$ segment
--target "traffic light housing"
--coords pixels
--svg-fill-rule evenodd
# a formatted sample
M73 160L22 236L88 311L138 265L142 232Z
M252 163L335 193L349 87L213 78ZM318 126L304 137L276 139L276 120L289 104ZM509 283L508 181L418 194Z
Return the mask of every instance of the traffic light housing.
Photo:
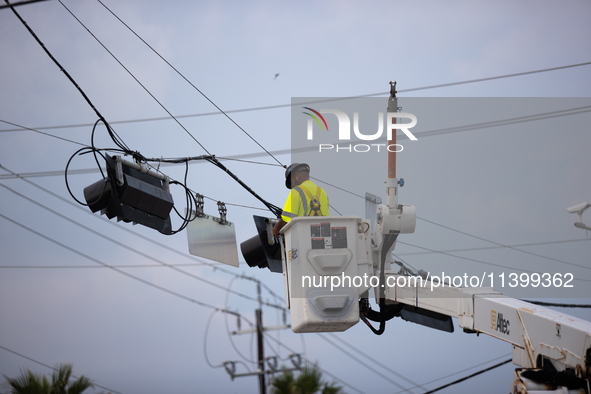
M149 227L168 235L173 233L169 214L174 205L173 199L168 189L168 180L164 176L150 171L146 172L140 172L141 166L125 161L119 156L106 156L106 163L107 177L90 185L84 189L84 196L89 207L93 213L99 211L110 219L116 217L118 221L131 222Z
M246 262L251 267L267 268L273 272L278 273L282 273L281 247L278 239L275 239L272 233L272 229L276 221L275 219L267 218L253 215L258 234L251 238L241 243L241 251Z

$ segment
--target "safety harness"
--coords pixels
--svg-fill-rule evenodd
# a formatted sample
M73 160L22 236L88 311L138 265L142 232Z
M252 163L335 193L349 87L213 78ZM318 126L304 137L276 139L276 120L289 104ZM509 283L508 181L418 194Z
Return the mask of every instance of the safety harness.
M298 186L294 188L299 191L303 191L306 195L308 197L309 205L308 207L303 206L307 213L308 214L303 216L324 216L321 211L321 205L319 200L319 196L320 196L322 192L322 187L321 189L318 185L315 196L305 187Z

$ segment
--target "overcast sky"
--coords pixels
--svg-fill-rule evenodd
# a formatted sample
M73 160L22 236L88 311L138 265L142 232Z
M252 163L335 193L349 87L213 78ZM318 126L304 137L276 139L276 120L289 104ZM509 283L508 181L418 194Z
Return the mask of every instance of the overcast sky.
M485 121L590 106L591 65L473 83L413 91L417 88L591 62L591 4L587 1L552 2L546 1L351 2L119 1L103 0L105 5L247 132L251 138L217 111L215 107L96 0L52 0L15 8L130 148L148 157L190 157L210 153L222 157L245 155L253 162L225 161L228 167L269 202L282 206L287 195L281 164L291 163L291 100L295 97L340 97L373 94L387 104L388 81L397 80L401 107L416 108L410 98L494 98L496 107L513 106L513 116L491 108ZM215 269L211 262L188 256L186 231L168 237L144 227L110 221L77 204L65 187L64 170L72 154L89 143L96 113L9 9L0 9L0 243L0 375L17 376L21 367L50 375L51 370L39 364L74 363L74 374L84 374L100 385L119 393L257 392L256 377L231 378L220 365L225 361L238 361L237 372L255 369L256 342L251 334L230 337L227 332L237 329L237 316L216 313L210 306L240 313L242 330L255 321L256 283L236 277L244 273L264 282L263 299L273 304L284 303L282 276L245 265ZM437 135L428 131L474 124L454 117L419 116L416 132L427 132L415 142L403 141L405 151L399 155L398 175L406 180L399 202L417 206L416 233L400 237L395 253L415 269L485 271L491 264L574 273L577 289L568 302L590 303L591 236L572 225L578 219L565 208L591 200L591 140L589 112L540 121ZM265 353L285 359L293 351L318 364L349 392L396 392L422 384L421 393L511 357L511 345L488 337L463 334L461 329L450 335L394 318L378 338L360 323L344 333L316 335L273 330L265 344ZM226 174L208 163L196 162L189 166L188 187L207 196L204 211L217 217L216 200L226 201L238 244L256 234L252 216L271 214ZM508 392L515 366L510 364L440 392ZM75 156L68 179L74 197L83 200L82 189L101 178L92 156ZM366 190L384 197L385 166L342 186L362 195ZM332 203L341 214L363 215L364 200L325 184ZM265 327L283 324L281 311L268 307L262 309ZM94 134L97 148L116 147L100 125ZM183 180L185 166L161 167L171 178ZM176 208L184 212L185 200L180 186L172 187ZM465 101L444 101L461 117ZM561 311L591 321L589 311L571 309ZM65 8L64 4L113 55L115 60ZM540 97L556 98L540 105ZM499 245L529 245L489 249ZM591 225L589 211L582 220ZM275 156L268 156L254 140Z

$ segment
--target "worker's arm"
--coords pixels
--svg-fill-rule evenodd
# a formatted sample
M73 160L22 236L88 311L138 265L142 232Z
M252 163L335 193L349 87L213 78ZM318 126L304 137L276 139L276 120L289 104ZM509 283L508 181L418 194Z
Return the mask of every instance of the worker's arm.
M273 228L273 230L272 231L275 237L279 237L279 233L282 228L288 223L283 220L284 219L280 219Z

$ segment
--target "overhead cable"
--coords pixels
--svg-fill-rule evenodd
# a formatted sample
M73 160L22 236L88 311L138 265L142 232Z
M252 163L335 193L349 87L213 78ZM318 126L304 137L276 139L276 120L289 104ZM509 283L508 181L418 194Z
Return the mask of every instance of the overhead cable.
M138 277L101 261L95 258L77 250L62 243L25 225L6 216L0 213L0 217L52 243L70 251L71 252L99 264L109 268L116 272L125 276L174 296L207 308L217 310L225 313L238 314L235 312L229 311L201 301L186 296Z
M591 65L591 61L582 63L568 65L530 71L469 80L405 89L398 90L399 93L440 88L479 82L508 78L552 71L577 67ZM297 104L282 104L247 108L231 110L226 110L225 113L232 113L247 112L292 107ZM170 117L154 117L152 118L145 118L129 120L113 121L112 124L119 124L154 121L170 120ZM343 100L367 97L389 95L390 91L358 95L341 98L331 98L330 101L338 99ZM85 127L92 126L92 124L77 124L54 126L46 126L36 127L36 129L56 129ZM183 118L220 115L220 111L213 112L179 115L174 116L178 119ZM297 105L308 105L329 101L326 99L298 103ZM19 129L5 129L0 132L19 131Z
M505 245L492 241L451 228L420 217L416 217L420 220L423 220L432 224L437 225L450 230L469 236L488 242L492 243L501 247L507 247L511 249L536 256L545 258L566 264L588 269L589 267L552 258L530 252L524 251L513 246ZM444 251L439 251L399 241L401 243L428 251L432 253L438 253L462 259L505 268L515 268L513 267L508 267L469 258L451 254ZM365 197L347 190L315 178L314 179L356 196L365 200ZM280 212L280 208L269 204L273 208L272 213ZM535 272L530 270L521 270L527 272ZM574 279L576 280L589 281L584 279ZM1 180L4 177L0 177ZM248 189L248 186L244 185ZM260 199L260 196L256 197Z
M142 88L159 104L171 118L177 122L177 123L203 150L209 154L211 154L184 126L174 116L136 77L132 74L111 51L89 30L76 16L61 0L58 0L61 5L70 13L91 36L107 51ZM102 117L100 118L106 123Z
M575 304L557 303L538 301L532 300L522 299L522 301L537 305L544 306L558 307L569 308L591 308L591 304Z
M586 106L582 107L572 108L556 111L536 114L513 118L502 119L481 123L450 127L419 132L415 134L424 138L438 135L476 130L481 128L498 127L519 123L531 121L544 120L557 117L573 115L582 113L591 112L591 106ZM264 156L264 153L258 152L254 152L222 157L216 156L218 160L228 160L245 161L244 159ZM272 151L273 154L278 155L307 152L318 148L314 146L293 149L285 149ZM48 172L38 172L21 175L24 177L53 176L62 174L61 172L52 171ZM324 181L323 182L342 191L349 193L364 199L365 197ZM61 138L51 134L42 132L36 129L20 126L25 129L40 133L57 138ZM178 164L182 162L180 158L179 161L167 161L167 163L174 164ZM257 162L250 162L256 164L275 165L272 164ZM93 170L79 170L87 173ZM152 161L158 161L161 159L149 159ZM14 123L0 120L0 121L11 124ZM401 139L406 138L402 134ZM321 180L312 177L312 179ZM4 178L0 175L0 179Z
M321 367L317 364L315 364L322 373L331 377L337 380L343 384L356 392L361 393L359 394L364 394L364 391L359 390L359 389L340 378ZM273 337L268 334L267 332L263 331L263 335L276 342L280 346L292 353L296 353L295 351L280 341ZM305 357L302 358L310 364L314 364L314 363Z
M421 87L406 89L398 90L399 93L417 91L421 90L434 89L480 82L509 78L540 73L570 68L578 67L582 66L591 65L591 62L585 62L581 63L555 67L515 73L489 77L480 78L456 82L432 85ZM386 94L390 92L385 92L380 94Z
M423 383L423 385L427 385L438 381L446 379L450 377L458 374L481 366L489 363L508 356L511 356L511 354L506 354L492 359L469 367L447 375L431 380L427 382ZM402 390L404 391L399 391L393 394L401 394L406 392L409 390Z
M46 53L76 88L99 118L106 126L112 139L117 146L125 150L130 150L110 126L106 120L90 100L85 93L76 82L51 53L39 38L14 8L10 4L8 0L4 0L11 8L13 12L34 38Z
M406 390L406 388L394 380L380 372L344 349L320 333L317 333L318 336L331 345L356 362L375 374L392 384L401 389Z
M486 262L481 260L466 257L448 253L416 245L401 241L398 241L398 243L429 251L460 259L498 267L516 270L533 273L537 273L539 272L512 266L507 266L499 264ZM581 265L573 263L564 262L562 263L588 269L591 269L591 268ZM591 280L587 279L578 278L574 278L575 281L591 282Z
M0 119L0 123L1 122L12 125L16 127L18 127L24 130L34 131L34 132L58 139L75 144L82 146L87 146L87 144L82 143L68 139L61 137L35 129L24 126L4 120Z
M210 325L212 320L214 316L220 310L213 310L209 317L205 327L203 342L203 348L204 358L209 367L214 368L219 368L224 367L223 363L219 365L213 365L210 361L208 356L207 347L207 339Z
M0 5L0 9L19 6L44 1L48 1L46 0L24 0L26 1L22 1L15 3L10 3L7 5Z
M462 378L437 388L424 393L425 394L431 394L464 381L489 371L497 368L510 362L512 362L512 359L509 359L502 362L482 370L475 373Z
M117 224L105 218L98 217L87 210L67 199L25 178L20 178L25 182L66 203L82 211L95 217L103 219L105 223L107 223L140 238L169 251L181 256L186 257L199 262L204 265L210 266L216 270L237 277L244 279L256 280L263 288L273 296L280 299L281 297L274 293L272 289L263 282L257 280L257 279L241 274L237 274L234 272L221 267L216 263L206 262L194 256L177 250L169 246L130 229L126 227L117 226ZM9 169L0 165L0 167L13 174L16 174Z
M16 195L50 212L69 222L90 232L95 235L113 243L123 248L133 252L139 255L145 259L151 260L166 267L190 277L222 290L229 291L226 287L193 274L170 265L152 256L137 249L133 248L126 244L118 241L102 233L80 223L76 220L74 220L28 197L1 183L0 186L6 189ZM255 298L235 291L230 291L239 296L252 301L259 301ZM108 265L108 268L116 268L112 265Z
M179 71L159 53L151 46L140 36L120 18L100 0L97 1L114 16L118 20L149 48L169 66L181 77L203 96L206 99L221 113L250 138L262 149L276 161L279 165L284 166L276 157L265 148L244 129L216 104L196 86Z
M574 239L565 240L549 241L538 242L532 243L526 243L506 245L475 247L470 248L450 249L442 250L442 252L454 253L461 252L472 251L487 250L503 248L515 248L533 246L538 246L554 244L567 243L577 242L584 241L591 241L591 236L590 238ZM428 254L439 253L439 251L424 251L422 252L412 252L398 253L399 256L420 255L424 254Z
M417 219L422 220L431 224L439 226L448 230L452 231L474 238L487 242L491 243L500 247L507 248L523 253L561 263L587 269L591 269L591 267L568 262L563 260L553 258L527 251L519 249L515 247L508 245L503 244L493 241L471 234L458 230L452 228L444 225L442 225L426 219L417 217Z
M50 57L67 76L70 80L78 89L88 103L95 111L99 118L107 128L109 134L117 146L124 151L131 154L135 157L141 156L136 152L132 152L120 139L105 119L95 107L82 90L72 78L47 49L32 30L14 9L11 7L14 13L34 37ZM281 209L267 202L259 196L250 188L217 160L213 155L208 161L222 169L231 176L254 196L258 199L273 212L276 216L280 217ZM61 0L58 0L75 19L111 54L130 74L165 110L171 117L175 118L129 71L119 61L88 29L63 3ZM177 120L178 124L209 154L208 150ZM183 225L175 232L181 231L188 223L188 217L184 217ZM97 149L92 145L92 152L95 153L95 160ZM188 193L187 195L187 203L192 201ZM66 173L66 184L67 182L67 171ZM92 136L94 136L94 127ZM185 189L187 190L185 181ZM74 197L70 190L70 194ZM5 1L9 4L8 0Z
M410 379L402 374L399 373L382 363L376 360L374 357L370 356L365 352L357 348L350 343L344 340L337 335L333 333L328 333L329 336L338 341L344 345L350 348L368 360L372 361L374 363L390 373L407 382L414 385L411 389L416 388L419 388L426 391L426 388ZM411 390L409 389L405 389L405 391Z
M244 355L238 348L235 344L229 329L229 325L228 320L226 314L225 319L225 324L226 332L228 339L232 347L239 356L246 361L252 364L256 364L258 362L253 359L250 359ZM225 309L228 309L230 292L233 282L239 277L234 277L229 281L227 288L224 305Z

